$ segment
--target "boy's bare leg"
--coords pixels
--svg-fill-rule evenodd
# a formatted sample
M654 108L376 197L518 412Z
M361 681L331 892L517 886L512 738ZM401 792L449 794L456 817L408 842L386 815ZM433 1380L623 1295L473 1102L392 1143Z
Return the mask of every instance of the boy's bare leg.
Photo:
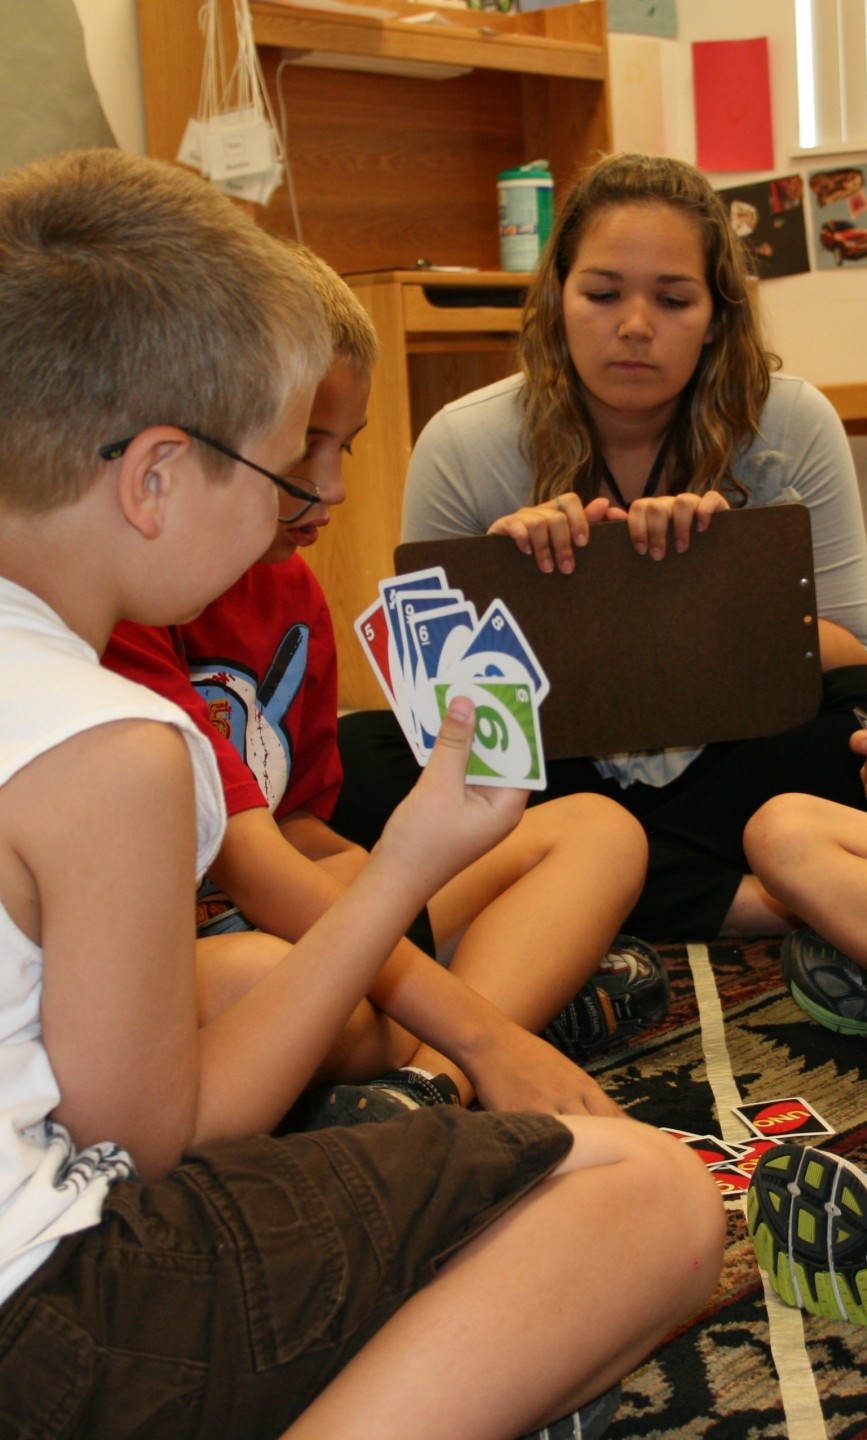
M565 1119L575 1136L574 1149L558 1170L450 1260L433 1281L404 1305L285 1434L284 1440L318 1440L330 1434L342 1439L412 1440L511 1440L587 1403L630 1371L710 1294L719 1275L724 1235L724 1212L714 1185L694 1155L665 1136L628 1120ZM634 1207L641 1194L640 1218Z
M742 878L728 911L720 927L720 936L762 936L783 935L789 932L798 921L789 908L768 891L756 874L745 874Z
M447 884L427 906L438 948L456 945L449 969L523 1027L537 1033L573 997L595 971L618 929L638 898L645 875L647 848L643 829L629 813L604 797L586 794L552 801L527 811L511 836ZM422 1046L411 1062L425 1069L443 1068L440 1056Z
M236 931L197 940L196 953L199 1025L206 1024L234 1004L277 964L291 947L283 939L257 931ZM362 1000L357 1007L331 1051L317 1071L312 1083L359 1082L407 1063L417 1045L416 1039L367 1000Z
M860 810L806 794L787 794L772 798L753 816L746 828L744 842L747 855L760 880L792 913L861 966L867 968L867 816Z

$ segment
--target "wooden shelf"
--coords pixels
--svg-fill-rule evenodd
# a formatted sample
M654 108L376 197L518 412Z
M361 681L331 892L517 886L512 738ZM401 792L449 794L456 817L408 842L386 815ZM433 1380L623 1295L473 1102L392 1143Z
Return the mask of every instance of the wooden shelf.
M867 435L867 383L855 383L853 384L830 385L820 387L837 411L849 435Z
M499 172L544 157L555 181L555 206L587 164L611 149L605 0L584 0L511 16L441 6L442 24L417 19L427 11L405 0L383 0L386 20L350 10L333 12L275 0L251 0L250 10L260 63L275 113L285 118L285 139L304 242L346 277L372 318L383 348L373 381L368 424L347 463L348 501L307 557L323 583L336 623L343 707L376 706L385 703L353 633L352 622L376 595L378 581L393 572L393 551L399 539L405 475L413 442L427 419L446 402L514 371L522 297L530 276L500 273L496 182ZM198 23L200 0L137 0L149 154L174 161L188 120L198 112L204 41ZM268 207L251 207L262 226L289 236L297 236L287 186L280 186ZM232 55L231 4L223 3L226 55ZM450 77L433 79L414 70L418 65L447 67ZM397 63L402 73L344 67L355 60L368 67ZM459 271L412 268L420 260ZM292 57L316 56L316 65L293 63Z
M257 44L292 50L454 66L466 69L479 68L598 81L607 80L606 46L599 43L596 16L584 23L576 16L571 24L551 23L544 12L500 16L489 12L461 11L451 7L440 8L441 23L422 23L416 17L435 8L396 3L384 5L396 18L383 19L252 0L250 10ZM564 38L570 33L579 38Z
M425 13L419 6L396 0L386 6L394 17L380 21L362 13L327 12L263 0L252 0L251 13L260 61L276 114L285 115L285 137L304 241L342 273L378 269L400 270L423 258L437 265L463 265L494 272L499 263L496 182L498 172L541 157L548 160L555 179L555 202L589 160L610 148L605 0L590 0L512 16L443 7L446 24L408 23L399 17ZM198 112L204 40L198 25L199 0L138 0L142 71L149 153L174 160L189 117ZM448 65L460 74L436 81L416 75L311 67L286 61L289 54L312 54L339 62L339 57ZM269 205L255 213L266 227L294 236L294 215L286 186L279 187ZM222 14L228 25L232 12L227 0Z

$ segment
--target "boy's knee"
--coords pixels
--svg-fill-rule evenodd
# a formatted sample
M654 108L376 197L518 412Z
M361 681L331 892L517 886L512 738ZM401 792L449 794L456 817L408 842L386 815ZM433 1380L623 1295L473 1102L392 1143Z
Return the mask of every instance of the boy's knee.
M805 836L811 833L817 805L823 804L810 794L787 793L771 797L748 821L744 833L744 850L753 869L761 868L763 863L785 862L793 843L802 848Z
M583 835L595 842L602 841L616 847L625 862L633 861L645 865L647 857L647 840L643 826L627 809L609 797L588 792L550 802L562 833L574 840L577 835Z

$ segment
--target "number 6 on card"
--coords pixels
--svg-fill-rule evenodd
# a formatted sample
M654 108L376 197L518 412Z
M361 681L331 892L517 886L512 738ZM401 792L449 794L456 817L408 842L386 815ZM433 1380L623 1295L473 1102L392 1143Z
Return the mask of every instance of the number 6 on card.
M469 783L508 786L525 789L545 789L546 779L537 708L531 684L527 682L493 681L472 681L436 682L435 690L440 716L444 715L452 698L459 694L470 699L476 709L476 728L467 769Z

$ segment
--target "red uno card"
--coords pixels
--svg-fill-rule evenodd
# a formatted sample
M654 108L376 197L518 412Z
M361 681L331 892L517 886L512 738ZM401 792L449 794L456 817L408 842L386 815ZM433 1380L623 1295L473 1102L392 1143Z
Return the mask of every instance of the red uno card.
M389 659L389 629L382 600L376 600L356 619L354 627L381 687L390 703L394 705L394 689L391 681Z
M760 1159L767 1151L776 1147L780 1142L774 1139L756 1139L738 1148L739 1149L736 1163L739 1169L744 1171L751 1176L754 1172Z
M721 1165L730 1165L736 1158L738 1152L737 1147L730 1145L713 1135L683 1137L683 1142L701 1158L704 1164L710 1168L714 1168Z
M786 1097L772 1100L752 1102L732 1107L733 1113L740 1117L753 1133L763 1138L778 1139L783 1137L831 1135L835 1133L833 1129L803 1097Z
M712 1167L710 1173L723 1198L734 1198L745 1194L749 1187L751 1175L737 1165L733 1164Z

